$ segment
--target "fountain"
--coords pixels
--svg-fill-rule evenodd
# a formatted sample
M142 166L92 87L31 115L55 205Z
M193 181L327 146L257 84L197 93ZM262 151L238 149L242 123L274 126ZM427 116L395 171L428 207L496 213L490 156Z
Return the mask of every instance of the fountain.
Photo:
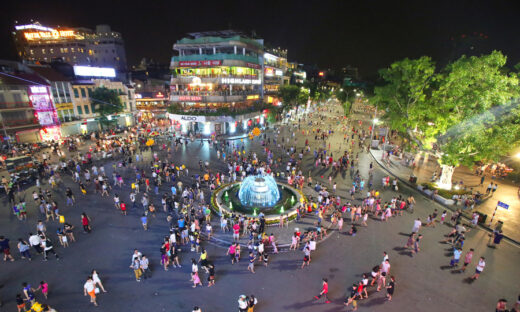
M245 206L256 206L267 207L274 206L280 198L280 193L276 181L271 176L265 175L258 175L256 176L249 176L245 178L240 187L238 196L241 203Z
M269 175L256 175L247 177L241 182L236 182L225 185L217 189L212 195L211 201L213 210L220 214L238 214L256 218L261 215L265 218L267 224L278 223L280 215L287 215L287 220L293 220L296 216L296 207L305 201L304 194L292 187L275 181L273 177Z

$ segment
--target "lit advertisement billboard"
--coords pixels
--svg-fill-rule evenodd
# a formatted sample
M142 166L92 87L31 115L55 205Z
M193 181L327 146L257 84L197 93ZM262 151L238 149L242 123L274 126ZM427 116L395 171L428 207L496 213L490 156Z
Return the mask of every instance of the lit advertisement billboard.
M116 77L116 73L114 68L102 67L77 66L73 66L74 72L76 76L97 77L105 77L112 78Z

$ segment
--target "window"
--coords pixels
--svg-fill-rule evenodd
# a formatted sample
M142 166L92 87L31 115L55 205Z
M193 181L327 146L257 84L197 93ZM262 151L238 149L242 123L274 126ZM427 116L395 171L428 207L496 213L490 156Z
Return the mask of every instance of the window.
M81 88L81 95L82 97L86 97L85 88Z
M71 48L71 53L74 53L75 52L74 48Z
M78 115L82 115L83 114L82 107L81 106L77 106Z
M31 55L34 55L34 50L31 49L30 52Z
M97 111L95 109L95 104L91 103L91 110L93 114Z
M89 107L90 106L86 105L84 106L85 114L90 114Z
M78 98L79 97L79 93L77 88L73 88L74 96L74 97Z
M50 51L51 55L52 54L54 53L54 49L51 48Z
M92 90L93 92L92 88L88 88L87 91L88 89L88 96L91 97L92 95Z
M22 100L21 94L17 93L13 93L13 98L15 103L19 103L23 101Z

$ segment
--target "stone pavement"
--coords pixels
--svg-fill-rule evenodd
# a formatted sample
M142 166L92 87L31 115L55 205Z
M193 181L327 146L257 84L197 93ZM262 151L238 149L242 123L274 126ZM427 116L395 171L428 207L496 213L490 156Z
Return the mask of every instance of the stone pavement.
M520 227L520 199L517 186L502 180L493 180L487 175L484 184L480 186L480 178L464 167L460 167L455 170L453 177L453 181L463 181L467 187L472 187L475 191L486 192L486 188L490 181L498 184L497 191L491 197L487 198L480 204L475 206L474 210L464 210L464 215L470 218L473 211L481 212L488 215L487 219L484 226L489 227L489 223L498 201L506 202L510 206L508 210L502 209L498 209L492 223L491 228L493 228L499 220L503 221L503 231L505 235L520 243L520 233L518 230ZM376 149L371 149L371 153L378 164L405 183L409 183L409 178L412 173L418 178L417 183L419 185L424 182L429 182L434 171L439 169L435 160L430 158L425 164L423 157L416 168L412 168L404 164L402 160L392 154L390 157L390 164L388 165L382 161L382 150ZM449 206L449 208L455 210L464 206L459 205L457 206Z
M413 189L402 187L399 192L405 195L413 194L417 201L415 212L383 222L370 218L367 227L360 227L356 238L335 232L313 252L310 268L299 269L303 256L300 250L271 255L269 267L256 265L256 274L248 273L245 261L231 266L223 248L204 243L210 259L216 266L216 286L192 289L189 281L190 259L200 256L183 246L180 257L183 267L166 271L161 269L159 246L168 229L163 212L159 210L148 231L144 231L139 222L139 209L131 209L128 216L123 216L114 208L112 197L103 197L90 193L85 196L77 195L78 203L73 207L65 207L63 190L55 190L54 195L66 219L76 226L76 242L64 249L56 243L54 234L59 223L51 221L46 224L49 232L62 259L56 262L52 256L48 262L41 261L41 256L36 256L32 262L19 260L0 264L0 284L5 285L0 291L6 311L15 311L14 297L21 289L21 282L28 281L34 286L44 279L50 286L49 300L45 301L39 292L36 296L38 301L47 302L60 311L190 311L194 305L200 306L204 312L237 311L237 299L240 294L255 294L260 302L254 311L288 311L321 312L344 311L343 301L351 284L361 279L362 274L381 262L383 250L388 252L392 263L391 274L396 275L396 290L393 302L384 301L384 291L377 293L374 288L369 288L369 299L358 301L360 311L436 311L492 311L498 298L504 298L513 303L518 293L518 283L520 254L518 247L505 242L496 249L486 248L487 234L479 229L468 232L465 248L475 248L474 262L479 255L486 257L487 266L478 281L469 284L466 279L475 271L473 263L463 275L439 268L450 262L450 246L438 243L451 228L444 225L420 229L423 236L420 253L414 257L402 248L416 218L424 219L435 209L444 208L422 196ZM34 230L38 215L33 203L28 200L29 218L28 222L20 222L11 214L9 208L0 209L0 234L10 238L12 254L19 259L14 240ZM215 151L206 144L191 143L172 156L176 163L185 164L192 173L198 170L197 160L209 161L212 167L223 170L223 164L216 159ZM81 292L86 275L93 269L97 269L108 293L99 295L99 307L91 306ZM150 257L153 277L137 284L129 267L132 251L135 247ZM311 298L321 290L321 280L324 276L329 279L331 304L315 303ZM314 167L311 154L304 157L304 170L311 170L313 176L326 185L329 171ZM79 214L85 210L93 220L93 233L82 235ZM339 174L334 179L338 184L338 193L345 198L351 182L348 175ZM372 158L368 153L359 153L359 169L365 178ZM338 132L330 141L335 154L342 148L342 133ZM243 140L248 150L255 150L260 156L262 149L258 141ZM375 185L387 173L375 165L374 176ZM390 190L382 191L383 200L387 201L398 194ZM129 188L128 184L120 192L124 200L128 197ZM77 194L77 187L66 176L65 184L70 185ZM109 177L112 162L106 162L106 167ZM160 196L151 195L155 202L160 202ZM202 281L206 286L206 275L202 273ZM349 222L347 217L344 228L348 228ZM304 145L301 138L297 145ZM31 188L25 194L30 197ZM167 189L166 184L160 194Z

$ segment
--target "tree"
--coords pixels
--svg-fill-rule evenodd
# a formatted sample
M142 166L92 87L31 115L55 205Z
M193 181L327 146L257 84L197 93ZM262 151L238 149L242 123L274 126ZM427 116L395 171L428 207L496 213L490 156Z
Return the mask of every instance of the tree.
M303 105L307 104L307 100L308 102L310 92L309 89L304 88L302 87L299 92L297 99L297 100L298 105Z
M356 92L354 86L345 86L341 88L336 90L335 95L336 99L343 105L345 115L349 115L352 104L352 101L354 101Z
M100 115L100 125L109 125L110 123L107 116L120 113L123 109L123 105L119 96L119 93L115 90L109 89L105 87L101 87L94 89L90 98L92 106L95 107L96 112Z
M282 97L282 102L285 108L286 107L292 105L293 105L297 102L299 93L300 93L300 87L295 85L284 85L279 88L279 90L278 94L281 99Z
M513 74L507 74L505 69L506 57L499 52L494 51L490 54L477 57L462 57L436 74L434 65L430 58L425 57L415 60L406 59L395 63L388 69L381 70L380 74L387 84L376 88L374 100L386 113L385 117L393 128L406 136L423 151L428 151L436 155L443 170L438 185L451 189L451 180L454 169L460 165L472 165L477 161L497 160L520 144L520 113L517 102L513 100L519 97L518 78Z

